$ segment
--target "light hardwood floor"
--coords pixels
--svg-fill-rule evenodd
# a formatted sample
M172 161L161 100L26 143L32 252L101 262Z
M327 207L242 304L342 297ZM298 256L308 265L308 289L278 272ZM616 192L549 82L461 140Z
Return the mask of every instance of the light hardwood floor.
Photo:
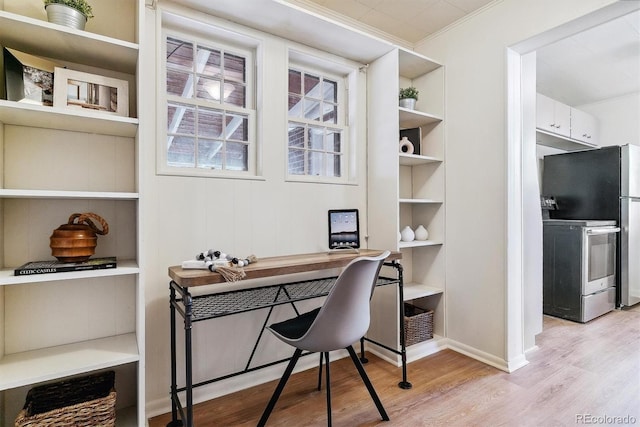
M452 351L446 350L408 365L408 376L414 387L403 391L396 385L401 376L401 370L371 355L366 369L390 417L391 422L382 422L350 360L342 359L331 364L333 420L333 426L532 426L619 425L640 425L640 304L631 309L614 311L584 325L551 317L544 316L544 330L537 338L538 349L528 354L529 365L509 374ZM311 369L292 376L269 420L268 426L326 426L325 394L316 390L317 370ZM194 406L195 426L255 426L275 387L274 381ZM169 414L150 419L150 427L165 426L170 419Z

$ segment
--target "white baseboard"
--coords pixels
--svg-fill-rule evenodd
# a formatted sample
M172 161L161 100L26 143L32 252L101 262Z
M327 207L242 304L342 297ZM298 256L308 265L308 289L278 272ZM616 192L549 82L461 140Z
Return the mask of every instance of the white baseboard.
M415 344L407 348L407 362L410 363L436 353L447 348L448 348L448 340L443 337L438 335L434 335L433 339L420 343Z
M374 345L369 345L368 342L365 346L365 351L370 353L391 364L397 367L401 366L401 359L399 355L381 347Z
M525 355L525 356L530 354L531 353L536 351L540 349L539 348L537 345L535 345L530 348L524 351Z
M448 348L484 363L506 372L510 373L528 364L528 362L523 354L511 361L507 361L503 359L475 348L450 339L448 341Z
M406 348L407 363L409 363L438 352L447 348L447 339L438 335L434 335L433 339L412 345ZM377 345L367 342L366 341L365 350L399 368L402 364L401 356L391 351Z

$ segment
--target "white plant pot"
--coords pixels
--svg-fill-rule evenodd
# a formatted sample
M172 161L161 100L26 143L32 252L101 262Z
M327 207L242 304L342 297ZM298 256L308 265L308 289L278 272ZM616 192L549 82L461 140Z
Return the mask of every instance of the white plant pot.
M47 18L49 22L81 30L84 30L87 21L87 17L74 8L61 4L50 4L45 7L47 14Z

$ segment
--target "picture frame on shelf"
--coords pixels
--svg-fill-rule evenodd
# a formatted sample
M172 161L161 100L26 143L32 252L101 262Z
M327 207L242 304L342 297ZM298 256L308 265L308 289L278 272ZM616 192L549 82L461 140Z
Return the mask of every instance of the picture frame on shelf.
M55 64L45 59L9 48L3 48L3 52L6 98L6 100L46 106L53 106L53 101L54 74Z
M400 132L400 141L404 136L410 141L413 146L413 150L411 154L417 155L421 155L421 142L422 138L421 135L421 128L417 128L401 129Z
M129 111L128 82L124 80L97 75L58 67L54 68L54 83L53 106L57 108L82 109L84 111L91 111L128 117Z

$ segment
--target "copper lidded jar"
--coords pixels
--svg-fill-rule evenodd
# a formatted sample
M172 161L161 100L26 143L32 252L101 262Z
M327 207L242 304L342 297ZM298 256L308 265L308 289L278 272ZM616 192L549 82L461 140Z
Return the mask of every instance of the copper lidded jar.
M54 230L50 238L50 246L52 250L52 255L62 262L82 262L87 260L95 253L95 249L97 245L97 234L105 235L109 232L108 225L105 220L96 214L92 213L75 213L70 216L67 224L64 224ZM98 228L90 218L97 220L101 224L102 229Z

